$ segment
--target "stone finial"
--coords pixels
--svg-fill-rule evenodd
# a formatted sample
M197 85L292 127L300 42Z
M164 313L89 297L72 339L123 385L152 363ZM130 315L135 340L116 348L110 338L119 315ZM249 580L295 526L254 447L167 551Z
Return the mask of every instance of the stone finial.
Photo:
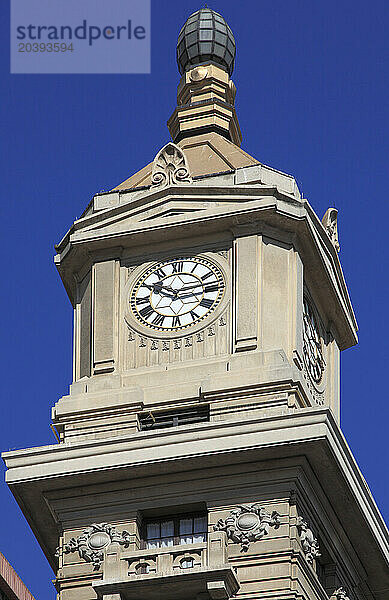
M172 185L189 184L192 182L186 157L182 150L178 146L171 142L169 142L158 153L154 161L152 171L152 187L167 187Z
M338 238L338 229L337 224L338 210L334 208L329 208L326 212L322 220L322 223L331 241L337 252L341 251Z
M276 529L280 526L279 515L275 510L270 514L267 510L261 507L257 503L250 506L246 505L239 506L230 512L229 516L225 519L220 519L214 527L214 531L226 531L228 539L236 543L240 543L242 552L247 551L251 542L255 542L261 540L264 536L268 535L270 526Z
M300 538L301 543L306 559L309 564L313 564L314 559L321 556L319 549L319 544L317 539L314 535L307 522L301 517L299 517L297 522L297 526Z

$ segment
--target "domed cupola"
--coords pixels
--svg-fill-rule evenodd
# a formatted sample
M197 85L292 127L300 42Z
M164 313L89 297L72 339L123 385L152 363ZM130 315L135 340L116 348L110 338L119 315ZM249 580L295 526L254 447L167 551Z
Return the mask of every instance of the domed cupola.
M233 71L235 58L236 48L234 36L230 28L223 17L216 12L208 8L204 8L192 14L187 20L180 32L177 45L177 61L179 69L181 75L193 67L206 63L213 63L220 66L231 75Z

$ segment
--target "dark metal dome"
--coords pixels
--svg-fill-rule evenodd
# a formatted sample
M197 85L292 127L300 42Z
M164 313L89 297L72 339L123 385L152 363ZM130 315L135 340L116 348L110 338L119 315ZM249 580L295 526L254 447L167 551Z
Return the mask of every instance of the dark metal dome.
M212 62L221 66L231 75L233 71L236 49L233 33L222 16L211 9L205 8L192 14L188 19L181 30L178 38L177 49L177 63L181 74L194 66L208 62Z

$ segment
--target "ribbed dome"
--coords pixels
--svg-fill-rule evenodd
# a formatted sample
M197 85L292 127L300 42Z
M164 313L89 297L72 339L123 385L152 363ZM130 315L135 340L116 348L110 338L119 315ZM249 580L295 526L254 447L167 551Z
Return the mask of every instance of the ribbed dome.
M192 14L186 22L180 32L177 45L177 61L180 73L182 74L192 67L207 62L212 62L221 66L231 75L233 71L236 49L233 33L222 16L211 9L205 8Z

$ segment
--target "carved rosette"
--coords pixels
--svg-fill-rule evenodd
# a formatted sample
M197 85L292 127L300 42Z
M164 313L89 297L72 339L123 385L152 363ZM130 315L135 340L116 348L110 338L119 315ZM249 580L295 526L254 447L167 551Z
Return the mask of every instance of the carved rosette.
M214 527L214 531L226 531L227 537L235 543L241 544L241 551L244 552L248 550L251 542L255 542L260 540L269 533L269 528L273 527L276 529L280 526L279 515L275 510L270 514L267 510L261 507L257 503L250 506L243 505L231 511L229 515L226 519L220 519Z
M192 183L192 179L189 170L186 157L182 150L176 145L170 142L160 150L155 159L153 164L152 175L152 187L161 187L161 188L173 185L188 184Z
M106 523L94 524L83 530L82 534L76 538L71 538L70 542L63 546L63 552L67 554L78 551L80 557L87 562L93 564L94 570L99 570L104 559L104 551L111 543L115 542L127 548L130 543L130 536L128 532L124 531L120 533L112 526ZM59 556L62 548L58 547L55 556Z
M317 539L314 535L307 522L301 517L299 517L297 522L297 526L302 546L307 562L312 565L314 560L321 555L319 551L319 544Z

